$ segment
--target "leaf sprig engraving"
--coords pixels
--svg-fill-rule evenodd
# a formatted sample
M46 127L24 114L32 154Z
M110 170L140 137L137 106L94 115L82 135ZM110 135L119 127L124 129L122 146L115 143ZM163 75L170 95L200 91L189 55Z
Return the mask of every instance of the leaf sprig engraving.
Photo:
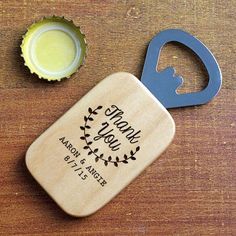
M94 121L94 118L92 118L98 114L98 110L102 109L102 106L98 106L97 108L93 110L93 109L89 107L88 110L88 116L84 116L84 126L80 126L80 128L83 132L83 136L80 137L80 139L85 141L86 145L82 148L88 151L88 155L90 156L91 155L95 156L95 162L98 162L99 160L103 161L104 165L107 166L108 166L109 163L115 165L113 166L118 167L120 163L121 164L128 164L130 160L136 160L135 154L140 150L140 146L137 146L135 150L131 150L129 154L124 154L121 158L117 156L115 157L109 156L108 158L104 158L104 154L99 154L99 149L97 148L93 149L91 146L93 143L93 141L89 140L91 141L88 140L91 135L89 133L89 129L91 129L90 122Z

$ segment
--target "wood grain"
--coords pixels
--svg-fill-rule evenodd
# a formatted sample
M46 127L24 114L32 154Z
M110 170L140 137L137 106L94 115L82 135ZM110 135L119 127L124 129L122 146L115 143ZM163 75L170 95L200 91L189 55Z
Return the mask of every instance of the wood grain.
M119 72L108 76L92 89L39 137L34 142L26 152L26 165L32 175L65 212L73 216L82 217L91 215L105 205L121 191L158 157L163 153L173 139L175 132L175 125L171 116L163 106L135 76L126 72ZM104 93L109 92L104 97Z
M154 1L124 1L25 1L0 1L1 18L0 71L0 145L1 154L0 177L0 232L4 235L20 234L39 235L187 235L236 235L236 176L235 143L236 133L235 129L236 105L235 53L236 47L235 15L236 5L234 0L226 1ZM140 78L147 45L151 38L158 32L167 28L181 28L195 35L207 45L217 58L223 74L223 87L218 96L211 102L205 106L170 110L176 124L176 135L174 141L167 151L117 197L100 211L90 217L82 219L74 219L62 212L29 174L24 163L25 152L34 139L56 120L97 83L111 73L119 71L127 71ZM70 79L57 83L47 83L37 79L24 67L19 48L21 37L29 25L43 16L53 14L66 16L81 26L86 35L89 46L88 56L84 67ZM205 86L206 74L204 69L193 55L176 45L168 45L161 56L160 67L164 68L171 63L185 79L185 86L181 91L198 90Z

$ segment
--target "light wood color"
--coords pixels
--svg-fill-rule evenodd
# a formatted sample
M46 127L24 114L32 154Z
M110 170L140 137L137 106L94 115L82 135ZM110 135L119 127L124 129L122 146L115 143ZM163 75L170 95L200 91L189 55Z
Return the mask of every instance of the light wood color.
M77 103L47 130L31 145L26 154L26 163L29 170L34 177L64 211L74 216L86 216L92 214L103 206L122 190L163 152L172 141L175 131L174 121L169 113L136 77L128 73L120 72L109 76L101 82Z
M183 236L196 235L236 235L236 160L235 156L236 148L235 142L236 134L236 99L235 59L236 43L235 17L236 5L235 0L222 1L213 0L183 1L164 0L160 1L154 0L105 1L71 0L46 1L42 0L3 0L0 5L1 20L0 71L0 148L1 152L0 165L0 231L1 235L72 236L84 235L93 236L101 235L110 236L114 235L139 236L144 235L155 236L179 235ZM100 81L108 75L118 71L128 71L140 79L147 46L151 38L157 33L168 28L184 29L199 38L214 54L221 68L223 76L222 88L218 96L211 102L203 106L174 109L169 110L176 124L176 133L173 142L159 158L115 198L95 214L85 218L72 218L61 210L32 177L25 165L25 152L32 142L45 130ZM73 20L84 31L89 47L85 65L72 77L59 83L49 83L39 80L24 67L19 48L22 36L28 26L45 15L49 16L53 14L66 17ZM159 68L164 69L168 66L175 66L177 74L184 77L185 81L181 91L187 92L196 91L204 87L204 77L207 81L207 75L192 52L178 45L168 44L161 53Z

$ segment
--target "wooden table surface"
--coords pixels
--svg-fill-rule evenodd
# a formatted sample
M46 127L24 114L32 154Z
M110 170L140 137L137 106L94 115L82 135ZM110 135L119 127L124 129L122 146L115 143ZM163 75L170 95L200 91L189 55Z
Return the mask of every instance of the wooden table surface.
M19 234L56 235L205 235L236 235L236 144L236 95L235 60L236 43L235 18L236 4L235 0L223 1L165 1L146 0L94 1L76 0L52 1L1 0L0 5L0 39L0 150L1 154L0 165L0 233L4 235ZM181 28L196 36L206 44L216 57L222 70L223 78L223 86L218 96L208 104L203 106L169 110L176 123L176 135L174 141L164 154L149 167L131 184L105 207L90 217L77 219L66 215L50 198L27 171L24 160L26 150L36 137L40 134L94 86L106 76L116 71L128 71L140 78L147 46L151 38L160 31L168 28ZM86 35L89 48L86 64L71 78L58 83L47 83L30 74L20 55L21 37L30 24L44 16L48 16L53 14L69 18L79 25ZM174 65L178 73L186 79L181 92L201 90L207 84L207 75L204 67L191 51L177 44L168 44L163 50L159 67L163 69L169 65Z

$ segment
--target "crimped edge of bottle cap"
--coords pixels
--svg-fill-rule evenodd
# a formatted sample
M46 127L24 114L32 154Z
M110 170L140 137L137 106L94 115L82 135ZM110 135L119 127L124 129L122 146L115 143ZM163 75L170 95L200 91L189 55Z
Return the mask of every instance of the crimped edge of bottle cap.
M34 22L27 30L25 34L22 37L22 42L20 46L21 50L21 57L23 57L24 61L24 65L29 68L31 74L36 74L40 79L44 79L50 81L59 81L66 78L69 78L80 69L80 67L84 65L86 57L87 57L87 46L88 46L86 41L85 34L81 31L80 27L75 25L73 21L66 19L63 15L62 17L53 15L54 16L44 17L38 21ZM51 22L56 22L64 24L71 28L71 30L73 29L77 36L80 44L81 49L81 53L79 57L79 61L76 67L67 74L62 76L52 76L41 73L40 74L40 70L38 70L32 65L32 61L29 57L27 50L29 50L29 45L31 38L30 38L38 29L38 28L42 27L44 23L48 23Z

